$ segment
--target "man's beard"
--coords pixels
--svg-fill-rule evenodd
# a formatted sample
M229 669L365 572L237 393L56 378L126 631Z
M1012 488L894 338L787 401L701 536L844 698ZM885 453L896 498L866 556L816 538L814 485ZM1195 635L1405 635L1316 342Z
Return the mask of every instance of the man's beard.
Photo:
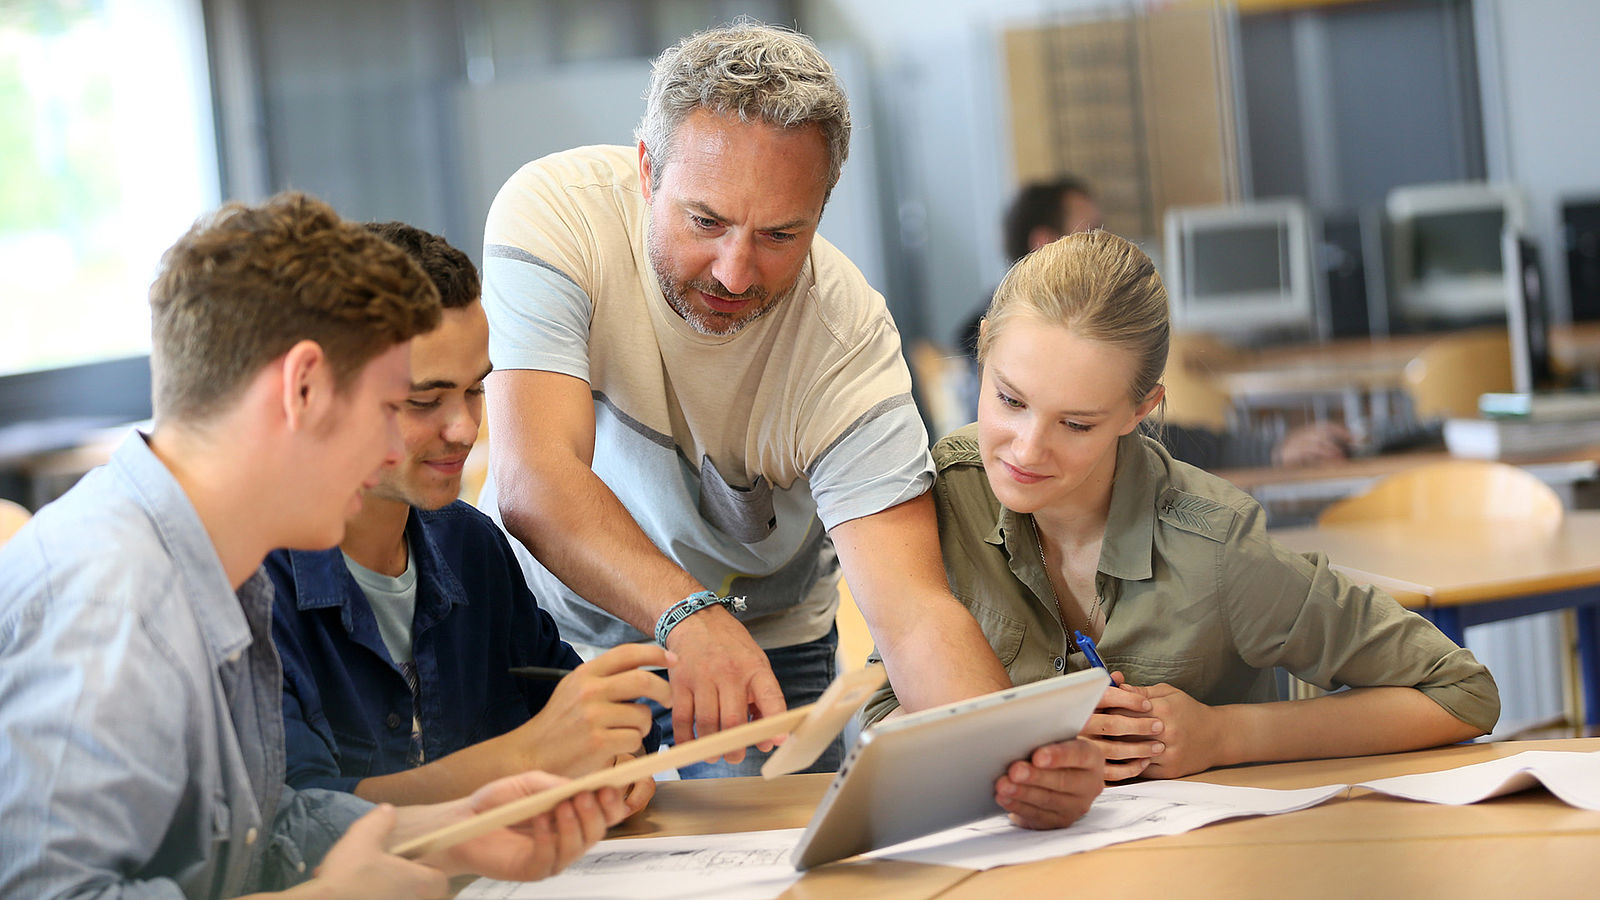
M663 255L653 238L647 242L651 265L668 305L695 331L706 336L723 337L733 335L769 312L793 291L793 285L774 295L759 285L753 285L742 293L734 294L718 281L691 280L680 284L673 281L664 264ZM738 313L724 313L711 308L699 309L694 305L686 294L689 289L725 299L751 301L751 305Z

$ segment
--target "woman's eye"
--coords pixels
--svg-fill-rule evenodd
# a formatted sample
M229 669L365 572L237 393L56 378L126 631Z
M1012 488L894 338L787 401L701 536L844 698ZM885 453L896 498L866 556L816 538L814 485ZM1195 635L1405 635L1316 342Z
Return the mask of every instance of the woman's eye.
M1000 391L996 391L997 398L1005 405L1012 408L1021 408L1022 405L1020 401Z
M440 399L426 400L420 400L412 399L407 401L408 407L415 410L428 410L436 408L440 405Z

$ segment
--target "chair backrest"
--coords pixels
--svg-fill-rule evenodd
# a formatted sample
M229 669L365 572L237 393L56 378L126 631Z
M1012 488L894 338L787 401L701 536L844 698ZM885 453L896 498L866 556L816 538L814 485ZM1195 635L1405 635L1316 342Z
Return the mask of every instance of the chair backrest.
M31 513L24 507L10 500L0 499L0 547L8 542L11 538L31 517Z
M1231 397L1212 382L1208 373L1233 361L1239 355L1237 350L1214 336L1200 333L1174 333L1171 340L1166 369L1161 380L1165 387L1164 420L1181 425L1205 427L1215 431L1226 430Z
M1513 380L1510 341L1506 330L1491 329L1449 335L1425 347L1404 369L1404 381L1417 416L1421 418L1458 417L1477 417L1478 399L1482 393L1513 391Z
M1388 519L1458 524L1473 522L1515 522L1526 526L1554 528L1563 518L1563 504L1554 490L1525 470L1509 464L1482 460L1450 460L1416 466L1381 479L1366 492L1328 506L1317 519L1320 526Z

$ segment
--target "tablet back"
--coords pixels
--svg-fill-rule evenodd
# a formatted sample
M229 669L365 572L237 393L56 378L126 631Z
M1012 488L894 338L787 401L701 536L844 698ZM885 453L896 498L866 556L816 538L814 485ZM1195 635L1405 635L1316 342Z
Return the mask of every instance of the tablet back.
M797 869L805 869L996 814L993 784L1011 762L1027 757L1035 747L1075 737L1111 681L1103 669L1094 668L891 719L864 732L842 764L795 850L792 859Z

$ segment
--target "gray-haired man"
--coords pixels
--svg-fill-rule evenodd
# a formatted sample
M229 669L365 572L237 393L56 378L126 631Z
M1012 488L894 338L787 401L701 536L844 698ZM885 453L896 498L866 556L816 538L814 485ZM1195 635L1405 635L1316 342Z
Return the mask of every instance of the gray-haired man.
M674 651L672 724L677 735L704 734L816 698L834 672L836 585L841 563L900 694L916 709L1005 687L1009 682L972 617L951 597L941 564L929 487L934 474L896 331L882 298L839 251L815 233L848 151L848 102L831 67L806 37L758 24L741 23L690 37L657 59L637 147L584 147L525 165L502 188L488 217L484 272L494 368L488 395L493 471L486 502L525 548L529 580L571 641L598 647L658 638ZM761 762L758 752L737 768L713 767L686 774L749 773ZM837 767L837 745L817 766Z

